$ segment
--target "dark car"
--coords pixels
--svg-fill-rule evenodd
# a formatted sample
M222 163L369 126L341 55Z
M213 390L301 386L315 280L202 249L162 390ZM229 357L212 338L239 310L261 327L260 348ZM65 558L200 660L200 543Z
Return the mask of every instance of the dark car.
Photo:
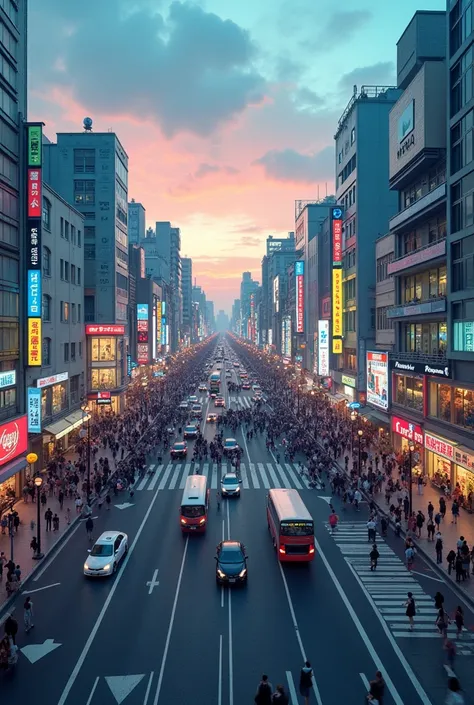
M250 388L250 383L246 382L242 383L242 389L247 390L251 389Z
M245 547L241 542L228 540L218 544L216 558L216 582L219 584L242 584L247 582L247 555Z
M184 442L175 442L170 452L172 458L182 457L186 457L187 453L187 444Z
M183 434L185 439L193 439L197 438L198 434L198 430L197 426L193 424L193 425L186 426L184 429L184 434Z

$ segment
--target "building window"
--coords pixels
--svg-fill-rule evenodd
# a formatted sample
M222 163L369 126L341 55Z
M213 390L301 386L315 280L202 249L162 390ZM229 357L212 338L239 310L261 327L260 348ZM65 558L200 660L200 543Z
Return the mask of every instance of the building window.
M60 217L60 237L63 238L64 238L64 218L62 217Z
M451 244L451 258L452 264L451 291L456 292L474 288L474 235L471 235L461 240L455 241Z
M74 245L76 245L76 230L75 226L71 224L71 243Z
M422 300L422 275L413 275L402 278L402 303L405 304L414 303Z
M470 101L473 95L473 49L472 45L461 57L457 63L450 69L451 99L451 118L465 105Z
M81 206L88 206L95 205L95 181L90 180L74 180L74 194L75 204Z
M72 264L71 265L71 282L72 284L76 284L76 266Z
M50 337L43 338L42 355L42 366L49 366L52 364L51 359L51 346L52 342Z
M91 174L95 173L95 149L74 149L74 173L80 173Z
M42 298L42 318L44 322L51 322L51 297L45 293Z
M95 244L91 244L87 243L84 247L84 259L87 260L95 260L96 254L96 248Z
M440 322L438 323L406 323L402 324L401 333L401 338L402 352L418 353L426 355L445 357L447 349L447 322Z
M351 130L350 142L352 146L355 142L356 136L356 131L354 126Z
M72 302L71 307L72 322L74 325L77 321L76 314L76 304Z
M69 343L65 343L64 346L64 362L69 362Z
M91 369L91 389L95 390L106 389L112 389L116 388L117 384L116 379L117 381L116 368L107 368L105 369Z
M80 375L75 375L70 378L70 401L72 405L77 404L80 400Z
M357 371L357 361L356 350L348 348L344 350L344 369L348 370Z
M69 303L67 302L61 301L61 311L60 318L61 322L69 322Z
M78 353L80 358L82 358L82 342L79 342L78 347L79 353Z
M77 269L77 277L76 284L79 286L81 286L81 269L79 266Z
M64 264L64 277L65 281L69 282L70 280L70 265L68 261L65 261Z
M76 343L72 342L70 346L71 348L71 359L73 362L76 358Z
M393 321L387 317L387 312L388 306L384 306L382 307L377 307L376 312L376 326L377 330L393 330Z
M51 231L51 202L47 198L43 197L42 202L42 217L44 228Z
M350 332L354 332L356 329L356 311L348 311L343 313L343 328L345 333Z
M429 271L429 294L430 298L436 298L446 296L447 284L447 269L444 264L441 268L435 269Z
M82 241L81 230L77 230L77 247L80 248L82 247Z
M450 25L450 58L456 53L462 44L472 32L474 28L473 19L472 2L465 0L454 3L449 15Z
M62 259L60 259L60 279L63 280L64 280L64 260Z
M81 304L78 304L78 323L81 323Z
M46 276L50 277L51 275L51 251L48 247L44 246L43 247L43 272L44 276Z
M400 375L396 374L395 377L395 398L394 400L396 403L419 412L423 412L423 380L421 377Z
M381 282L391 278L393 276L388 274L388 265L393 261L394 257L394 253L390 253L377 259L376 266L376 281Z
M115 338L109 338L101 337L99 338L92 338L91 347L91 358L93 362L108 361L116 361L116 344L117 342Z

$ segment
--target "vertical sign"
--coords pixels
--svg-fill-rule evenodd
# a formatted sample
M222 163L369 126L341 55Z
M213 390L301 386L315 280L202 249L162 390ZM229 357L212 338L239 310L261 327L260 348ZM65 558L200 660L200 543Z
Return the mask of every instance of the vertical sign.
M41 401L42 389L30 387L27 391L27 404L28 426L28 433L41 433Z
M388 353L383 353L372 351L367 351L367 402L386 411L388 408L389 381L388 364Z
M26 128L27 132L27 181L26 262L26 280L27 290L26 294L27 308L27 356L28 366L42 366L42 273L41 269L42 249L42 150L42 126L37 124L28 124ZM28 391L28 409L30 409L30 395ZM31 404L33 404L34 395L31 396ZM41 427L41 417L39 422Z
M156 332L157 326L156 299L154 297L153 301L152 316L152 358L153 362L156 359L157 355Z
M342 254L343 246L342 241L343 219L343 210L339 207L332 207L330 210L330 222L332 238L332 299L333 335L332 352L338 354L342 354L343 316Z
M296 333L304 333L304 261L299 261L295 263L296 293Z
M329 376L329 321L325 320L318 320L318 374L321 376Z
M156 340L158 352L162 353L161 352L162 336L162 302L157 300L156 307L157 326L156 329Z

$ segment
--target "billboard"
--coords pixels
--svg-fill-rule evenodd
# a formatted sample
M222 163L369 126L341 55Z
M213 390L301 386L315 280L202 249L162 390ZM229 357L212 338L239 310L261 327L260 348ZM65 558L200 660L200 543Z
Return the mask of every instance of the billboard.
M342 246L343 212L340 207L335 207L331 209L331 219L332 239L333 265L342 265Z
M299 261L295 263L296 291L296 333L304 333L304 261Z
M321 376L329 376L329 321L325 320L318 320L318 374Z
M162 302L157 300L156 307L156 320L157 318L156 327L156 338L157 348L159 351L162 343Z
M332 271L332 300L333 328L333 337L341 338L343 334L343 316L342 293L342 268L334 268Z
M27 407L28 429L28 433L41 433L41 400L42 392L40 388L29 387L27 391Z
M137 320L144 320L148 321L149 315L148 310L149 312L149 309L148 304L137 304Z
M28 427L27 416L26 414L16 419L0 425L0 467L18 456L26 452L28 445Z
M138 343L137 346L137 360L138 364L148 364L148 344Z
M26 267L27 334L27 358L28 366L41 366L42 338L41 322L42 314L42 278L41 261L42 245L41 241L42 223L42 126L38 124L30 124L25 127L27 131L26 170L27 181L26 190Z
M30 317L28 320L28 327L27 331L28 339L28 366L42 366L42 320L38 317L34 318Z
M41 270L28 270L27 275L27 305L28 317L37 317L42 315L41 307L42 305L41 276Z
M153 307L152 314L152 331L151 335L152 343L152 359L154 360L157 356L157 352L156 331L157 325L156 306L156 302Z
M274 310L277 314L279 311L279 276L276 276L273 280L273 298Z
M28 183L27 200L28 218L41 218L42 212L42 192L41 169L28 169Z
M388 389L389 385L388 376L388 353L383 353L372 351L367 351L367 402L383 410L388 410Z
M291 316L284 316L282 320L282 356L290 358L291 356L291 341L292 335Z

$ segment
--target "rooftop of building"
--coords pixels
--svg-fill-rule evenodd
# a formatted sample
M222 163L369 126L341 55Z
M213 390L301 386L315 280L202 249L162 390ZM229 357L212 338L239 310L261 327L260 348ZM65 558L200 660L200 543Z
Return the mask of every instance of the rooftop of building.
M400 91L394 86L362 85L359 92L357 85L354 85L353 94L342 114L338 122L338 126L333 139L337 139L345 124L349 116L360 101L376 103L381 103L389 101L393 103L397 101Z

